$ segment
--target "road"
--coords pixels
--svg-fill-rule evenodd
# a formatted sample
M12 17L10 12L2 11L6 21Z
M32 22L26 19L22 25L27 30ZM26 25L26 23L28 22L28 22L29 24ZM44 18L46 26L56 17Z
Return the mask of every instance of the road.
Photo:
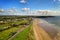
M45 21L44 20L34 19L33 22L33 28L35 39L36 40L60 40L60 32L59 28L55 27L56 26L52 25Z

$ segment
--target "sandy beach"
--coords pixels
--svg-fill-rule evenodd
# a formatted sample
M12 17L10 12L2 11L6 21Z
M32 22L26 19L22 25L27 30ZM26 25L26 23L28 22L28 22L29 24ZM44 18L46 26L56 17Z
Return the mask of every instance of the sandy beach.
M37 19L34 19L33 22L33 27L35 38L35 40L60 40L60 32L57 27L56 27L53 25L52 25L45 21Z

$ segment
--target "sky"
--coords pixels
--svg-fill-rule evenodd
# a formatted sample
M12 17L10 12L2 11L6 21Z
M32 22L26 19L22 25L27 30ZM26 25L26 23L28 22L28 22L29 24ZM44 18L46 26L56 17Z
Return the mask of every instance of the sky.
M36 10L60 10L60 0L0 0L0 10L4 11L2 10L8 10L9 12L14 10L15 11L21 12L20 11L22 10L20 9L29 10L27 9Z

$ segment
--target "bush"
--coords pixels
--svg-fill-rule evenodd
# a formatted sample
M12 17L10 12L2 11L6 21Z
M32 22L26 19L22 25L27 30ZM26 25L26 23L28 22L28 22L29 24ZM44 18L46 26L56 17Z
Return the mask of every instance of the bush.
M10 38L18 32L12 32L9 34L9 38Z
M11 24L10 26L15 27L19 26L16 24Z

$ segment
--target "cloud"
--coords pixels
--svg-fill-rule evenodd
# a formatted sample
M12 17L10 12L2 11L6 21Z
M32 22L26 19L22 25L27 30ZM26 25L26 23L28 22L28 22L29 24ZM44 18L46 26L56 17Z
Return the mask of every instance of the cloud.
M9 13L13 13L15 11L11 9L10 9L6 11Z
M5 9L0 9L0 15L20 15L20 11L19 13L17 8L11 8L4 10Z
M60 0L53 0L55 3L55 1L59 1L60 3Z
M0 9L0 15L17 15L21 14L17 12L19 11L15 8L11 8L4 10L5 9Z
M60 0L58 0L59 1L60 3Z
M0 9L0 12L4 12L4 9Z
M26 0L21 0L20 3L26 3Z
M13 9L8 9L7 12L9 15L18 15L19 14L17 9L11 8Z
M30 8L22 8L22 11L25 12L30 10Z
M51 15L55 15L55 11L51 10L34 10L33 12L32 10L32 15L39 16L44 16L49 15L47 16Z

